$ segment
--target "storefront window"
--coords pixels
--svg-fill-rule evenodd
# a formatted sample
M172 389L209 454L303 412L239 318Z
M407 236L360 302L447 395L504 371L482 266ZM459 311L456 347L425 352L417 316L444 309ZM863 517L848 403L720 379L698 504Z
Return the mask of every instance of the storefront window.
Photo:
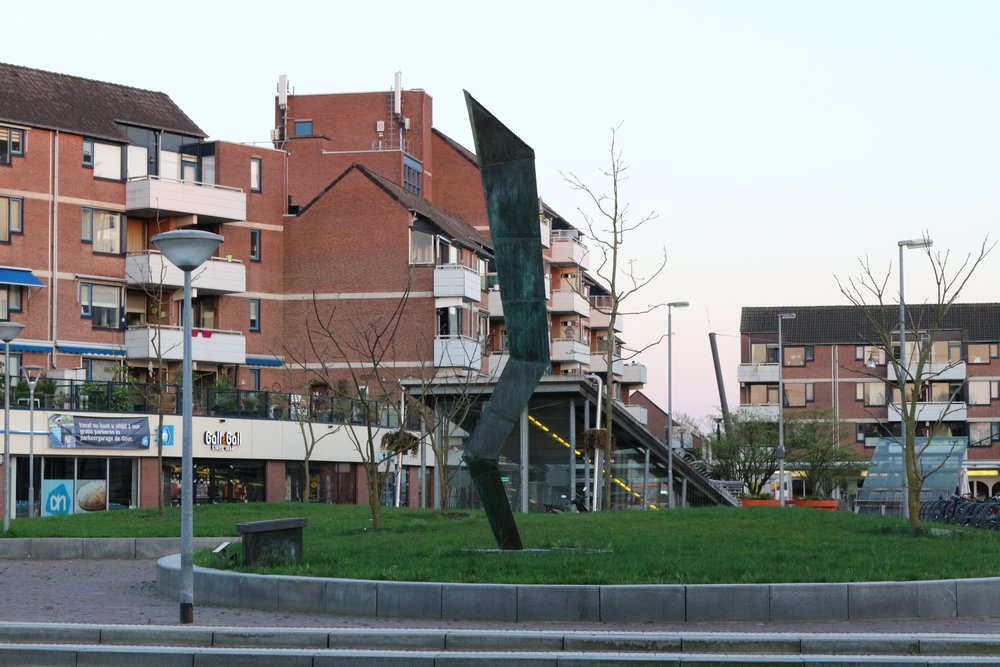
M198 461L194 462L195 503L260 502L265 501L264 482L264 463L256 461ZM164 474L170 481L170 503L176 505L180 503L181 474L181 465L179 461L165 464Z

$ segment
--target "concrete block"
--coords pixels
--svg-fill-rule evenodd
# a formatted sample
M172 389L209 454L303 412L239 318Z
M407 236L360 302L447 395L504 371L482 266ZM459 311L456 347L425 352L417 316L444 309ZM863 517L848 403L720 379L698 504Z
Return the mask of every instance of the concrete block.
M919 618L954 618L957 614L957 580L942 580L940 581L925 581L917 582L918 614Z
M135 538L88 538L83 541L82 558L87 559L112 560L130 560L135 559L136 551Z
M449 651L562 651L564 646L564 637L562 632L527 632L509 631L505 632L475 631L452 631L447 634L446 641L446 646Z
M97 626L83 626L72 624L37 625L25 623L0 625L0 643L59 644L99 644L101 640L101 628Z
M7 645L0 647L0 665L7 667L23 667L27 665L44 665L48 667L75 667L77 663L77 656L75 648L54 646L38 647Z
M240 607L240 583L243 573L224 571L219 571L198 567L194 568L194 584L195 604L206 604L230 607Z
M765 633L758 634L742 633L727 634L723 633L711 633L701 634L694 633L681 635L682 653L706 654L749 655L800 654L800 641L798 636L794 636Z
M681 651L682 646L681 635L677 633L610 633L606 632L592 633L582 631L565 633L563 640L564 651L596 652L623 652L627 653L638 652L670 652L677 653Z
M600 586L542 585L517 586L518 604L518 622L551 621L584 621L599 622L601 618L600 607L601 599Z
M278 581L278 608L282 611L300 611L314 613L325 613L326 607L326 582L322 579L303 577L281 577Z
M156 562L157 580L157 588L161 593L168 594L176 594L179 586L179 579L180 559L179 555L163 557Z
M378 593L377 592L378 582L365 580L326 579L326 613L336 615L376 617Z
M433 629L360 629L338 628L328 630L329 649L335 649L422 650L443 650L446 646L447 630Z
M271 650L265 651L250 649L219 649L215 650L194 653L193 667L274 667L278 664L282 667L313 667L313 656L309 651L301 652L286 650ZM190 661L187 667L192 667Z
M111 665L118 667L190 667L192 662L192 651L197 649L159 647L146 650L133 647L77 647L77 667L107 667Z
M921 655L977 656L995 656L1000 655L1000 638L978 637L958 637L954 636L946 637L925 635L920 638L919 645Z
M956 580L957 616L962 617L995 616L1000 615L1000 579L994 578L980 578Z
M319 629L295 629L271 628L242 630L236 629L219 629L214 632L213 642L216 647L248 648L252 647L279 648L293 648L298 649L317 648L326 649L328 645L328 631Z
M844 583L795 583L791 584L769 584L770 600L770 621L809 620L847 620L849 616L849 606L848 585Z
M265 575L252 575L244 574L239 577L240 601L240 606L255 609L278 610L278 582L276 578Z
M434 663L435 667L466 667L470 665L480 665L494 667L499 665L503 667L559 667L566 664L562 658L550 653L535 653L486 652L482 653L459 653L453 654L447 653L436 656ZM599 661L591 661L591 667L608 664L606 659ZM628 665L626 662L614 661L614 665ZM658 667L663 663L654 663Z
M0 539L0 559L10 560L19 559L30 559L30 538L9 538L7 539Z
M765 621L769 619L770 592L768 585L740 584L686 585L687 622L720 621Z
M828 635L815 635L807 634L800 637L801 655L887 655L891 656L908 655L916 655L919 651L919 642L916 638L912 638L901 635L889 635L882 637L871 635L862 636L845 634L840 636Z
M916 618L918 610L918 584L914 582L862 582L848 584L849 594L849 619L860 620L886 618Z
M619 586L604 585L600 587L600 601L601 621L607 623L633 622L638 623L673 622L684 622L686 614L685 586L681 585L641 585Z
M180 553L180 541L179 537L169 537L165 538L136 538L135 558L142 560L158 559L166 556Z
M425 618L440 619L442 610L441 593L442 584L438 583L410 582L377 582L377 616L391 618Z
M42 560L73 559L82 559L84 538L31 538L30 543L31 558Z
M670 667L692 666L699 667L732 667L736 664L744 665L749 663L723 662L719 661L713 662L702 661L699 656L688 656L682 661L678 659L667 659L660 657L634 656L628 658L622 657L610 663L620 667ZM608 664L606 660L602 663L602 657L576 654L565 655L558 660L558 667L595 667ZM841 664L836 667L846 667Z
M442 618L462 620L490 620L515 622L517 618L517 585L465 584L449 584L443 586L441 599L442 611Z
M319 655L315 656L312 663L314 667L398 667L403 664L409 667L434 667L442 663L435 662L435 656L415 656L411 653L405 652L381 651L376 655L360 651L358 652L346 652L333 655Z
M209 628L192 627L107 625L100 628L100 639L98 643L106 645L166 646L209 647L213 645L213 631Z

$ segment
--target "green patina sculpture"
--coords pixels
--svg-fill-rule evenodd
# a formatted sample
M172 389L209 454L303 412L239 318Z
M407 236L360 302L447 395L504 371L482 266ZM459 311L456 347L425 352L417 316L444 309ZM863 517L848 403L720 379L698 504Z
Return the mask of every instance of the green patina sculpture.
M498 456L505 441L519 420L541 377L550 368L548 326L533 150L508 129L466 92L465 96L473 130L493 244L509 344L510 356L462 455L479 494L499 548L507 551L524 548L500 475Z

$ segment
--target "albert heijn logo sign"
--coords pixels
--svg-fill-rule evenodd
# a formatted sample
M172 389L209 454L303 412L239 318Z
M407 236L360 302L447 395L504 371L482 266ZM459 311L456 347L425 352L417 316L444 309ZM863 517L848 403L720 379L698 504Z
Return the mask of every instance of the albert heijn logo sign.
M232 451L236 448L241 446L243 438L241 432L219 431L205 431L203 437L204 444L208 446L213 451Z

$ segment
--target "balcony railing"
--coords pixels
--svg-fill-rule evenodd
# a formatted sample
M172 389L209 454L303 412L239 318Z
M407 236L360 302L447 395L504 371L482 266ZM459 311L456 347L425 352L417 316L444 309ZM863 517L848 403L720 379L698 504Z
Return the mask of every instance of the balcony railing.
M491 317L496 318L502 318L504 315L502 300L499 289L491 289L488 293L488 309Z
M160 326L146 325L127 328L125 335L126 356L131 359L154 359L161 358L167 361L179 361L183 359L183 328L175 326ZM192 361L225 364L243 364L246 358L246 340L241 332L200 328L192 329ZM159 339L157 342L157 330L159 330Z
M543 216L540 216L540 233L541 243L544 248L549 248L551 245L551 225L549 219Z
M636 419L641 425L646 425L648 421L648 410L645 406L637 405L625 405L624 407L626 411Z
M739 407L740 413L748 419L764 421L778 421L779 407L776 403L774 404L746 404Z
M963 421L967 420L967 404L963 402L918 402L917 407L916 418L917 422L932 422L943 421L948 422ZM889 405L887 413L887 422L901 422L901 405L897 402Z
M738 369L737 378L738 382L745 383L778 383L779 368L777 363L745 363L739 365Z
M477 272L461 264L448 264L436 266L434 273L434 297L459 297L464 300L477 302L481 299L482 279Z
M622 371L621 385L644 385L647 381L647 369L645 365L637 362L633 362L625 365Z
M147 250L142 252L130 253L126 258L126 280L128 285L141 286L156 286L161 284L169 289L179 289L183 287L183 273L155 250ZM226 257L213 257L192 273L192 287L207 293L240 293L246 291L246 267L241 261Z
M552 341L552 346L551 359L553 362L566 363L589 363L590 359L590 351L588 346L585 342L571 338L557 338Z
M961 361L957 362L934 362L925 364L923 371L923 377L925 381L958 381L967 379L967 373L966 362ZM896 367L892 364L887 364L887 377L888 381L893 382L897 380ZM916 363L907 363L907 370L911 375L916 372Z
M590 312L589 316L591 329L607 329L610 325L610 306L604 306L596 304L597 298L592 297L589 299L590 305ZM624 330L624 316L620 313L616 315L614 331L621 334Z
M585 270L589 269L589 252L585 245L578 240L576 231L568 234L568 230L556 230L551 233L551 263L556 266L563 265L578 266Z
M164 216L197 215L201 221L210 223L239 221L246 220L246 194L240 189L204 183L164 178L153 175L130 178L126 184L126 206L129 216L141 218L156 218Z
M434 342L434 363L437 368L478 368L482 361L482 346L479 340L463 336L436 336Z
M589 316L590 312L590 305L586 298L574 290L570 289L557 289L552 292L552 313L572 313L585 316Z
M605 373L607 368L606 357L605 352L599 351L591 354L590 364L590 371L597 373ZM612 367L613 375L620 376L623 372L625 366L622 358L617 355L613 355L612 360Z
M382 428L399 428L398 401L363 400L328 394L299 394L283 392L242 390L220 387L196 387L192 391L192 402L195 415L295 421L301 419L323 423L364 424L369 422ZM182 390L180 385L165 385L125 382L51 379L38 381L35 397L40 409L79 412L134 413L180 415L182 408ZM11 409L28 409L28 384L23 381L14 387L11 398ZM419 431L419 423L405 425Z

